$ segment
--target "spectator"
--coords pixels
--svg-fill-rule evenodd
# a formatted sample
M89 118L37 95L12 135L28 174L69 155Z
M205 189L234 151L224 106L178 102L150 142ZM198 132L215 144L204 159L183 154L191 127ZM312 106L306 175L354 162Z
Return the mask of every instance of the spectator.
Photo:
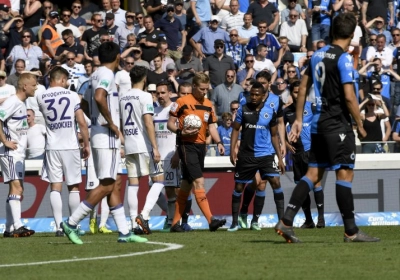
M362 30L358 24L357 25L354 34L354 35L351 41L348 51L353 57L354 62L353 65L354 69L358 69L359 63L359 57L362 51L362 44L360 44L360 39L362 38L363 34L362 35ZM358 23L358 21L359 15L354 13L357 20ZM352 0L348 0L346 1L350 1Z
M79 14L82 8L81 2L79 0L75 0L72 4L71 8L72 12L70 20L70 23L77 27L79 27L78 28L82 35L86 29L86 20L83 18L79 16ZM106 0L104 1L108 1L110 0Z
M124 59L123 64L124 65L122 70L118 71L115 76L115 81L119 93L123 93L127 91L132 88L132 85L130 76L130 72L133 67L135 63L133 58L128 56Z
M169 57L167 56L168 50L168 43L164 41L165 42L159 42L158 45L157 50L158 48L158 53L162 58L162 67L163 71L166 71L166 66L171 63L174 64L175 64L173 60ZM150 70L155 70L154 63L152 60L150 63Z
M105 16L105 23L106 23L103 27L109 35L111 41L114 41L115 34L118 28L118 26L116 26L114 22L115 20L115 15L112 13L106 13ZM109 0L105 0L107 1Z
M84 48L85 49L84 56L86 60L93 60L93 54L94 50L98 48L100 45L100 36L103 34L107 34L107 33L102 27L104 22L102 18L100 13L94 13L91 18L92 28L87 30L83 33L82 38L80 43Z
M224 82L225 82L225 74L227 70L235 70L235 66L232 58L224 54L224 41L220 39L216 39L214 43L214 47L215 51L213 55L208 56L203 63L203 67L206 75L210 76L210 84L212 88L214 88Z
M386 40L385 35L381 34L380 34L378 35L377 36L377 40L376 45L377 46L368 48L367 55L366 53L366 58L367 62L373 61L376 58L381 58L382 68L384 70L390 69L393 59L393 51L388 47L386 47Z
M117 25L119 27L124 26L126 23L126 19L125 14L126 16L126 11L120 8L120 0L111 0L111 4L112 12L114 13L115 17L115 25Z
M246 53L245 46L240 44L238 40L238 33L236 29L234 29L230 31L230 42L225 43L225 54L233 58L236 69L237 69L243 64Z
M230 156L230 150L231 136L233 128L231 127L232 123L232 114L228 112L225 112L221 115L222 123L217 129L219 135L222 143L223 143L225 150L224 156ZM220 153L216 153L217 155Z
M281 50L281 46L276 38L273 34L267 33L268 25L266 21L262 20L261 19L258 23L258 31L259 31L257 35L251 38L247 46L247 51L251 53L256 54L257 52L257 46L261 44L263 44L267 47L266 58L274 62L275 61L274 56L274 52L280 50Z
M190 3L191 10L193 14L193 20L191 28L191 35L196 34L200 29L208 27L210 20L211 22L212 15L210 7L210 0L191 0Z
M145 31L144 22L144 16L143 12L137 12L136 15L136 21L134 33L136 36L137 38L139 34Z
M38 80L39 84L45 86L45 88L47 88L49 84L49 77L48 75L52 65L51 64L51 58L41 59L39 66L40 71L42 74L42 76L37 78L39 79Z
M221 40L224 44L230 40L228 35L226 31L219 27L220 19L216 16L212 16L210 26L208 27L204 27L197 32L190 40L190 43L197 52L200 59L204 58L213 54L214 52L214 42L217 40Z
M162 58L161 54L157 54L153 60L154 66L155 67L154 71L149 71L147 77L147 84L156 84L159 82L168 80L168 76L166 72L162 69Z
M99 65L101 64L98 55L98 48L96 48L93 52L93 56L92 56L94 64ZM100 45L106 42L110 42L110 37L108 33L105 33L100 36Z
M67 29L69 29L73 32L73 36L78 39L79 38L83 35L82 34L78 27L70 23L71 13L71 11L67 8L63 8L61 12L61 14L62 22L55 25L57 31L60 37L62 36L62 32Z
M127 37L127 42L125 46L122 51L122 53L126 51L125 50L129 49L137 45L136 38L135 34L131 33L133 34L128 34ZM111 41L111 38L110 39Z
M85 61L81 64L83 64L85 70L85 74L79 77L78 82L77 89L77 93L83 95L88 87L88 82L90 77L93 72L93 62L91 61Z
M89 25L93 25L92 21L93 17L93 15L99 11L99 6L98 6L91 1L89 0L83 0L82 7L81 11L80 11L79 15L86 20L86 24Z
M75 55L75 60L77 63L81 63L83 59L84 55L84 49L82 45L78 43L78 42L73 35L72 31L68 29L67 29L62 32L62 40L65 42L57 48L56 53L55 59L64 62L66 56L68 52L73 52Z
M371 34L380 35L378 34L383 34L385 37L386 41L386 45L390 45L388 44L391 43L393 39L391 35L390 31L386 30L385 26L384 22L385 23L384 19L380 17L377 17L368 22L365 26L365 28L367 28ZM371 27L373 26L374 28Z
M7 81L7 75L5 71L1 71L0 69L0 99L2 99L4 101L3 99L15 94L16 94L16 86L15 88L12 84L6 83Z
M288 3L287 8L283 9L281 13L281 24L288 21L290 18L290 12L294 10L297 11L297 12L301 19L306 20L306 16L302 9L301 5L297 3L297 0L288 0Z
M17 71L13 74L9 75L6 81L6 83L15 87L16 89L18 86L18 81L20 74L24 71L25 71L26 64L25 66L25 60L21 59L17 59L15 63L15 69Z
M230 110L232 117L232 121L234 121L236 116L236 114L239 108L239 104L240 105L238 100L235 100L230 103Z
M271 60L267 58L265 58L267 55L267 46L263 44L259 44L257 47L257 54L255 57L254 70L258 72L266 70L267 71L271 74L271 82L272 84L275 80L277 76L277 72L275 67Z
M393 1L389 0L388 1L376 0L370 0L366 1L362 1L362 24L365 26L369 20L370 21L375 18L380 17L383 19L387 17L389 11L390 15L390 19L389 24L390 27L394 26L394 14Z
M40 1L38 0L27 0L29 1L25 1L25 6L23 10L24 23L25 21L24 27L27 28L31 29L35 36L37 35L40 28L40 20L42 16L44 10L42 5Z
M103 8L101 12L100 13L102 14L102 18L106 21L106 14L109 13L114 15L112 11L110 0L102 0L102 8ZM115 19L115 17L112 18Z
M308 11L312 16L312 37L313 49L316 50L317 48L317 41L324 40L325 42L329 42L329 37L331 21L330 17L331 13L332 5L332 0L327 0L319 2L309 1L308 4Z
M288 84L286 80L280 77L278 77L275 82L275 87L273 91L273 93L279 96L283 103L283 107L286 107L290 105L293 101L290 95L290 92L288 88Z
M139 34L137 38L138 43L141 47L142 53L142 59L148 62L149 62L154 58L158 51L157 52L158 43L166 40L165 35L160 31L155 29L154 27L154 23L151 17L151 16L146 15L144 18L145 31Z
M9 55L6 62L13 64L10 73L12 75L15 71L14 62L20 59L25 60L26 70L30 70L32 68L39 68L39 61L43 56L43 52L39 47L35 46L30 43L31 39L31 34L30 30L26 29L21 32L22 44L14 46Z
M56 50L59 46L63 44L59 34L57 32L55 27L59 20L59 15L57 11L52 11L49 13L48 20L48 24L43 27L42 37L41 40L42 51L50 57L53 58L55 57Z
M24 21L22 17L21 16L17 16L15 17L14 17L5 24L3 28L3 32L8 35L8 39L9 41L5 55L6 56L8 56L10 51L11 51L14 46L22 44L21 31L25 30L24 25ZM31 38L30 44L38 45L37 44L36 38L33 32L29 29L26 29L30 32Z
M184 31L185 29L186 31L187 23L187 17L186 12L183 8L183 1L181 0L177 0L174 2L175 8L175 17L179 19L182 25Z
M283 77L289 85L293 80L298 80L302 77L301 76L299 69L295 65L291 64L287 66L287 71L285 71L285 75Z
M247 13L251 13L253 17L253 25L258 26L261 21L262 21L266 22L268 27L266 31L273 32L278 25L279 23L279 12L275 5L267 0L259 0L252 3L251 3L248 9Z
M3 30L4 26L10 21L10 16L8 12L9 11L9 7L7 5L1 4L0 5L0 49L4 49L7 48L9 41L9 39L5 32Z
M45 125L45 121L43 115L40 110L39 107L38 102L36 98L39 95L43 94L46 90L46 89L43 85L39 84L38 84L33 97L28 97L26 101L25 100L26 106L26 108L32 110L34 113L34 122L37 124ZM32 68L31 71L38 71L40 70L36 68Z
M300 71L294 64L294 55L290 52L288 52L283 56L281 65L278 67L277 76L285 79L289 81L290 84L290 78L295 78L300 79ZM295 68L295 74L291 73L291 75L288 75L289 67Z
M306 56L301 57L298 61L298 67L300 71L301 71L300 76L303 76L303 73L308 66L310 62L311 58L314 53L314 51L310 50L308 50Z
M239 30L244 24L244 13L239 11L239 4L238 0L231 0L229 5L230 9L230 10L229 14L224 17L221 22L221 28L226 30L229 32L233 30L234 29Z
M127 43L127 36L130 34L134 34L134 27L135 13L131 11L128 11L125 13L126 23L127 24L119 25L115 33L114 42L119 45L121 50L124 49Z
M175 5L168 5L166 9L167 16L159 19L155 24L155 28L160 30L164 33L169 47L167 53L174 61L182 57L182 52L183 48L186 44L186 32L183 27L180 21L175 16Z
M203 72L203 66L201 62L198 58L193 55L193 49L190 45L186 45L183 50L183 54L182 58L178 59L176 62L177 72L178 70L177 76L178 76L180 80L191 83L195 73L199 72Z
M130 56L134 58L135 64L137 66L143 66L147 68L148 69L150 69L150 67L149 63L141 58L142 54L142 51L140 45L136 44L138 45L136 45L125 50L121 55L121 57L122 59L126 57Z
M304 20L299 18L299 14L297 10L291 9L289 15L290 19L282 23L280 31L280 36L285 36L290 43L288 45L291 52L307 52L306 46L307 38L308 34L306 24Z
M171 86L169 86L170 91L175 94L177 91L179 87L179 82L178 84L177 78L179 81L179 77L177 77L177 73L175 64L174 63L170 63L166 66L166 70L168 77L168 79L167 79Z
M145 4L145 8L147 12L147 14L151 16L154 22L156 22L160 19L161 19L165 11L167 1L155 0L148 0L146 6Z
M27 141L26 158L32 160L36 160L43 159L45 150L44 151L46 140L46 128L44 125L35 123L35 112L31 109L27 109L27 121L29 128L27 131ZM28 98L34 98L33 96Z
M361 66L363 66L367 63L366 58L368 49L371 47L375 47L376 45L377 35L371 34L367 40L368 45L362 50L360 58L361 60Z
M254 68L255 57L251 54L246 54L244 61L244 68L241 70L237 72L236 78L236 82L244 88L245 87L245 83L247 83L247 79L254 78L258 72Z
M68 89L69 89L76 92L78 91L78 81L80 77L85 75L86 71L83 65L75 62L75 54L71 52L68 52L66 58L66 63L62 64L61 66L68 71L69 75L68 79L69 83L69 85Z
M382 134L381 125L381 120L382 120L389 116L389 113L384 102L377 97L370 95L359 106L360 110L361 118L363 122L363 126L367 134L365 138L361 139L361 142L377 142L386 141ZM382 148L381 143L363 143L362 146L362 153L378 153L382 152ZM378 111L377 105L383 107L383 112Z
M229 112L230 108L230 103L234 100L238 100L239 94L243 91L242 87L235 83L235 70L227 70L225 74L225 81L214 88L211 96L211 100L213 104L216 111L216 114L220 122L222 121L222 114L225 112Z
M240 43L245 45L249 42L250 38L256 36L258 32L258 28L252 24L253 19L251 13L246 13L245 15L244 13L243 19L244 25L239 28L238 27L239 41Z

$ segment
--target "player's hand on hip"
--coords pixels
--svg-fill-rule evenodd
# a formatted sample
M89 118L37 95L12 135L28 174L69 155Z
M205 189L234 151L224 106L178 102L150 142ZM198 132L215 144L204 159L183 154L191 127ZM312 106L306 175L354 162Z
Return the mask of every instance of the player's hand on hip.
M120 151L120 156L121 158L125 158L125 153L124 148L121 148Z
M302 122L295 120L293 124L290 132L288 136L289 142L297 142L298 137L299 138L302 128Z
M5 141L4 143L4 147L5 146L10 149L12 150L16 150L18 147L17 142L15 141Z
M81 152L82 154L82 159L87 160L90 155L90 148L88 146L84 146L86 147L83 147Z
M222 155L224 155L225 151L225 148L223 144L218 144L217 146L219 154Z
M116 140L117 139L119 139L119 134L120 132L118 128L115 124L111 124L110 126L109 124L109 128L114 132Z
M153 149L153 160L155 163L159 163L160 161L160 154L158 150L159 149Z
M358 137L360 140L364 139L367 135L367 134L364 128L362 127L358 127L357 129Z

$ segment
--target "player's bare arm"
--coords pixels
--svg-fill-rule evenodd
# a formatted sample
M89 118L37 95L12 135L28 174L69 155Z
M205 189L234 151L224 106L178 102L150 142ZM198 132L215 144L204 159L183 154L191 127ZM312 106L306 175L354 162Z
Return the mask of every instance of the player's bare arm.
M151 143L153 151L153 159L155 163L161 162L160 161L160 155L156 141L155 130L153 120L153 118L151 114L146 114L144 115L143 116L143 121Z
M0 121L0 140L4 145L5 146L13 150L16 150L18 148L17 143L18 142L12 141L8 141L7 142L6 137L3 131L3 123L4 122Z
M87 125L84 117L83 113L84 112L80 109L75 112L75 117L80 130L80 134L82 138L83 145L82 152L82 158L86 160L89 157L90 153L89 134Z
M98 108L100 112L109 125L107 125L114 133L116 138L118 139L119 137L119 130L117 126L113 123L112 119L111 114L108 109L107 100L107 93L104 89L100 88L99 88L97 89L96 89L94 98Z
M271 141L274 148L277 156L278 158L278 167L281 172L281 174L284 174L285 172L285 166L283 162L282 155L280 152L280 144L279 142L280 140L278 136L278 125L274 125L270 127L271 135Z
M80 107L85 115L90 119L89 105L87 101L86 100L82 98L81 101Z
M219 152L220 155L224 155L225 151L224 145L223 145L219 136L219 134L216 127L214 123L210 124L209 123L208 129L209 127L209 132L212 138L217 144L217 148Z
M354 87L352 83L348 83L343 85L344 90L344 94L346 105L351 115L357 126L358 133L358 137L361 139L366 137L366 132L364 129L359 110L359 108L354 91Z
M230 155L230 159L231 163L235 166L236 165L237 157L237 150L236 148L238 144L238 140L241 126L239 123L235 122L234 122L232 126L233 130L232 131L231 138Z
M184 126L182 130L179 130L177 126L176 127L177 118L172 116L170 116L168 120L167 127L170 131L176 134L180 134L182 136L190 135L194 135L198 133L199 131L199 129L197 128L193 128L189 127L185 128Z

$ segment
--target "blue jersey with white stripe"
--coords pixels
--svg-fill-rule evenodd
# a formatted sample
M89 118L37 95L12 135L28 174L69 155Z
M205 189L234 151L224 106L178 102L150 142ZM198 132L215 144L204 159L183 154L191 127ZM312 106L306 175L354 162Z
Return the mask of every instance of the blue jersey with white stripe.
M275 150L272 144L271 138L270 127L275 126L276 124L277 110L279 107L279 97L270 93L262 108L258 111L254 110L251 103L247 103L244 105L239 107L235 121L242 125L241 141L239 149L239 156L248 157L261 157L275 154Z
M352 56L348 54L340 47L336 45L327 45L314 53L309 64L312 66L307 68L306 73L311 78L314 85L316 109L311 129L311 133L315 134L344 132L348 132L352 131L351 120L350 114L344 97L344 84L353 84L353 60Z

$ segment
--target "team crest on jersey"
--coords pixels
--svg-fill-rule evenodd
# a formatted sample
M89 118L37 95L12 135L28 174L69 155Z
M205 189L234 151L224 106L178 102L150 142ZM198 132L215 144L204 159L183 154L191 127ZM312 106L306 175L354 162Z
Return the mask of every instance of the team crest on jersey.
M154 40L156 37L155 33L152 37Z
M269 114L267 113L265 113L264 116L265 119L268 119L269 118Z
M6 111L2 110L0 110L0 117L3 118L5 117L6 113Z
M305 115L308 115L308 111L306 110L305 109L303 114Z
M164 123L159 123L159 130L164 130L164 126L165 127Z
M205 112L204 115L204 121L207 122L208 122L209 117L209 113L207 112Z
M147 104L147 111L149 111L154 112L154 108L153 105L149 104Z
M175 113L178 107L179 106L175 103L174 103L171 105L170 112Z
M110 81L106 80L101 80L99 85L101 86L108 87L110 83Z
M270 108L274 108L275 106L275 104L274 103L270 103Z

